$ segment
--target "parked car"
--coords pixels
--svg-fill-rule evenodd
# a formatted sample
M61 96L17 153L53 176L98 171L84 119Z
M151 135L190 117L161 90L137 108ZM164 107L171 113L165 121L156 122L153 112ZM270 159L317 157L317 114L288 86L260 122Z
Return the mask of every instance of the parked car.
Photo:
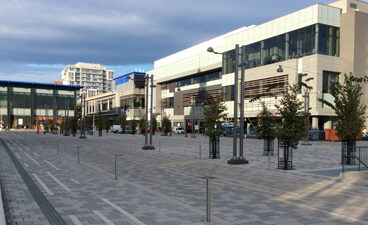
M125 127L125 133L128 134L132 134L133 132L132 128L130 126L126 126L128 127Z
M121 133L122 131L121 125L112 125L110 130L112 131L110 132L117 133Z
M173 127L172 130L173 133L176 134L184 134L185 132L184 128L180 127Z

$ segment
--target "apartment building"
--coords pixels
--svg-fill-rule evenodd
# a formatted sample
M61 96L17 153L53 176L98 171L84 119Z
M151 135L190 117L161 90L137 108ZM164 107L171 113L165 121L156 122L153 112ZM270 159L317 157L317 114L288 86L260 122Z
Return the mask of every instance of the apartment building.
M84 90L88 97L90 96L94 96L111 91L112 90L113 70L109 70L99 64L96 64L79 62L74 65L70 65L64 68L62 72L61 72L63 84L70 85L79 85L84 86ZM79 96L79 91L76 95Z
M206 102L206 98L215 97L222 94L228 109L227 121L232 122L234 115L234 71L238 70L240 75L240 67L235 68L235 45L239 45L241 49L245 49L244 56L245 66L244 99L239 98L237 102L244 101L245 107L245 120L248 126L255 121L261 109L261 102L250 102L253 96L264 93L269 87L276 84L281 85L292 84L302 79L314 78L307 83L314 88L310 92L310 127L320 129L332 127L335 115L333 110L327 106L316 100L319 98L333 100L330 92L332 83L343 80L343 74L351 72L358 76L368 75L368 2L353 0L339 0L328 4L315 4L259 25L246 26L155 61L153 70L146 72L155 75L156 88L154 102L154 109L159 121L162 115L167 114L175 125L191 126L191 121L195 121L195 125L203 126L203 106ZM279 98L261 98L269 108L273 109ZM368 86L364 85L364 95L363 102L368 102ZM207 52L207 47L212 47L218 54ZM300 90L300 99L304 94L304 90ZM298 74L307 74L304 78ZM282 70L277 70L281 66Z

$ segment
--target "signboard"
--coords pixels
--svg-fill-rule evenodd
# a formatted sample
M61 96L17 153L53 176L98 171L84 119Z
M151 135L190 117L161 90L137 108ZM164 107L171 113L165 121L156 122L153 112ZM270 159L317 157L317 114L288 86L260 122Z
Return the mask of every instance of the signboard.
M199 125L195 125L195 130L199 130Z
M18 125L23 125L23 118L19 118L18 121Z

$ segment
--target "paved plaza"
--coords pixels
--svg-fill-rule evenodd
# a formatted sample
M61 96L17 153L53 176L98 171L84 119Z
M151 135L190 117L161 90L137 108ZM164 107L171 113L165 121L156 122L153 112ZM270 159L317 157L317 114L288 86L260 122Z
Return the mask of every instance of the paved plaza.
M103 137L87 135L87 139L49 134L37 134L33 132L0 132L0 178L6 218L8 224L70 224L74 225L87 224L116 224L163 225L216 224L220 225L241 224L282 224L289 225L308 224L321 225L350 224L368 224L368 182L361 179L340 178L340 142L314 142L309 146L300 145L294 152L294 170L285 171L277 169L277 157L263 157L263 141L254 139L244 139L245 157L251 162L246 165L228 165L226 161L232 157L232 138L221 137L221 159L208 159L208 138L201 136L191 138L178 135L171 137L155 135L152 140L157 150L141 150L145 136L139 135L103 133ZM211 199L211 222L206 222L206 177L211 177L210 183ZM115 155L118 155L118 179L115 181ZM357 145L368 145L364 141Z

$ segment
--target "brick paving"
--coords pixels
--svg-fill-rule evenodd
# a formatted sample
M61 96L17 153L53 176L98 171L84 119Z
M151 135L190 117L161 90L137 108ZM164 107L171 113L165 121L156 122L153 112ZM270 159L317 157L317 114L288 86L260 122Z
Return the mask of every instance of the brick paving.
M368 224L368 206L366 202L368 181L342 179L334 173L319 174L313 171L327 171L340 168L339 161L340 143L322 142L312 142L311 146L301 146L294 153L295 170L289 171L278 170L276 157L270 157L270 169L268 169L268 158L262 155L262 140L245 139L245 156L251 163L246 165L229 165L225 163L232 156L232 138L221 138L221 159L214 160L208 159L208 143L206 137L189 138L179 135L171 137L155 136L153 143L157 149L153 151L142 151L141 147L144 140L143 135L127 135L104 133L104 137L89 136L85 139L48 134L38 134L31 132L1 132L0 136L58 214L68 224L206 224L205 219L206 206L205 177L211 177L211 224L319 224ZM3 194L7 224L49 224L47 217L32 195L5 149L4 145L0 145L0 180ZM114 156L117 154L121 155L118 161L119 179L114 181ZM77 146L80 146L80 164L77 163ZM366 145L363 141L357 145ZM199 150L201 144L202 158Z

